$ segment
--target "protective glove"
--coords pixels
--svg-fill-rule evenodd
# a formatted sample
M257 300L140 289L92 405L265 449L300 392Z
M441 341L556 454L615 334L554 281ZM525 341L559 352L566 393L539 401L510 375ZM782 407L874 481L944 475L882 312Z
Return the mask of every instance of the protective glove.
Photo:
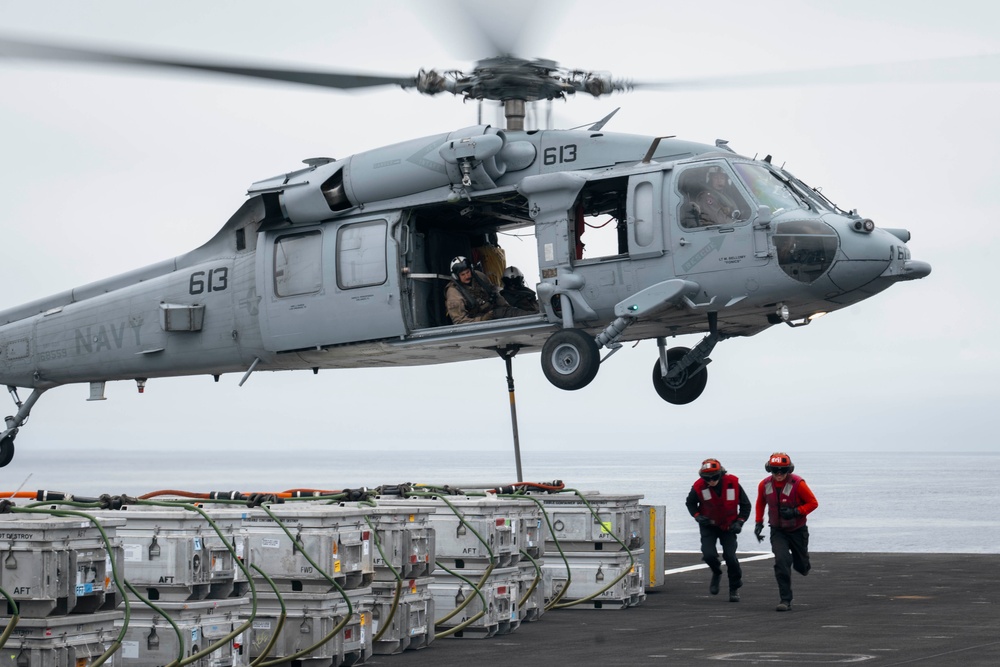
M701 525L706 525L710 524L710 520L707 516L699 514L694 517L697 522Z
M756 523L755 526L754 533L756 537L758 542L762 542L764 538L763 539L762 532L764 527L764 523Z
M798 509L791 507L781 507L779 510L780 516L784 519L792 519L799 515Z
M730 524L729 532L736 534L740 533L744 525L744 521L741 519L737 519Z

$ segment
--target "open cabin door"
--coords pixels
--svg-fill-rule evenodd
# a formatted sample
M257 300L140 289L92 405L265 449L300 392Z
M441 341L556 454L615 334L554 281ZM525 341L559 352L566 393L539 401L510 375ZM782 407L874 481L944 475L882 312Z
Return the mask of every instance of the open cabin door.
M266 232L263 246L258 248L257 278L262 294L260 321L264 347L270 351L287 351L402 336L405 332L400 296L397 244L392 234L400 215L393 213L288 230Z
M665 258L665 236L663 226L662 195L664 172L656 171L623 178L590 181L583 189L575 213L577 217L571 228L576 245L572 272L583 279L580 291L588 306L595 312L611 311L618 302L662 279L662 264L671 261Z

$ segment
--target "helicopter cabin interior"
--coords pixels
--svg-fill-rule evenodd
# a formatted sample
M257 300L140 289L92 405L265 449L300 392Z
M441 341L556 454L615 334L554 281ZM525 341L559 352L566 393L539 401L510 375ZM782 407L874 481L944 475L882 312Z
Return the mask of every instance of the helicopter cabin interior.
M409 297L408 322L412 330L452 325L444 307L444 291L450 276L450 263L457 255L469 258L487 274L485 256L499 252L505 266L515 266L525 275L525 284L533 289L538 280L538 254L533 221L529 215L527 201L522 195L514 194L503 198L470 202L465 206L448 203L412 209L405 213L399 234L404 280L404 296ZM575 247L575 265L581 265L628 257L628 247L625 210L627 177L590 182L583 190L574 208L571 228L572 242ZM500 277L487 275L496 285Z

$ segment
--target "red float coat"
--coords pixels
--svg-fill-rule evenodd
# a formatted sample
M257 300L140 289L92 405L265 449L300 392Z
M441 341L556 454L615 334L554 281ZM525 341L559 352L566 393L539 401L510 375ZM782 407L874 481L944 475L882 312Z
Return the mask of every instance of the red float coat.
M794 474L789 474L783 484L778 485L770 475L759 483L756 505L756 523L762 523L765 505L768 512L768 522L770 526L786 531L796 530L806 525L806 515L815 510L818 506L815 496L802 478ZM799 514L791 519L785 519L780 516L780 507L798 508Z
M693 485L693 489L698 498L699 504L699 514L707 516L716 527L723 531L728 531L731 523L739 517L739 502L740 490L738 478L728 473L723 475L717 486L721 488L721 493L716 495L706 481L700 477Z

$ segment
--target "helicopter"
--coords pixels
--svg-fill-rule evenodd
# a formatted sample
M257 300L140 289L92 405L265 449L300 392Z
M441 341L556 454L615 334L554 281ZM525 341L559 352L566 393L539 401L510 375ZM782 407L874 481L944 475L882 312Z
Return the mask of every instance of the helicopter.
M486 358L522 351L539 353L544 375L555 387L571 392L591 384L603 363L630 341L656 340L658 354L650 374L655 393L668 403L682 406L696 400L706 387L711 350L724 339L755 335L775 325L804 326L822 315L862 301L899 282L927 277L931 266L910 256L907 230L880 227L854 210L845 210L767 157L742 157L721 140L712 145L671 138L605 132L611 116L578 130L525 130L525 108L530 102L625 92L650 85L562 67L554 61L499 54L477 62L467 71L422 71L410 77L269 69L51 45L3 39L0 52L26 57L205 71L344 89L388 86L503 104L505 128L481 123L361 152L344 158L311 158L301 167L250 184L247 200L206 244L178 257L0 312L0 381L8 387L17 408L0 435L0 466L13 460L15 437L43 392L65 384L88 383L92 400L102 400L106 382L132 380L142 390L150 378L242 373L241 385L253 372L434 364ZM463 324L449 322L443 304L455 257L471 257L482 238L532 230L538 259L538 314ZM593 257L585 251L598 228L613 233L612 250ZM667 347L668 338L693 334L703 336L694 347ZM17 388L32 390L22 402Z

